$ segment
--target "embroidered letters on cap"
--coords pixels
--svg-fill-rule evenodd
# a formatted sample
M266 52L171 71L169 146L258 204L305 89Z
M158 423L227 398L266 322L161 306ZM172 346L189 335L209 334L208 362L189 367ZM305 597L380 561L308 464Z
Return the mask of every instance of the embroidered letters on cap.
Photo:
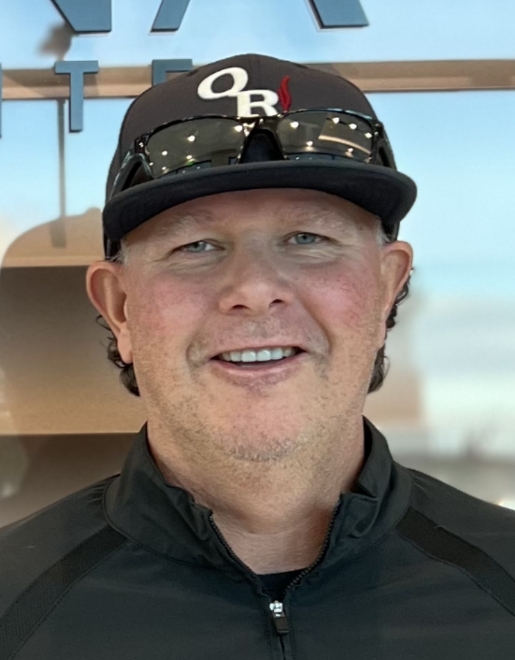
M277 110L274 106L278 103L279 99L278 95L275 91L264 89L246 90L244 89L248 82L248 74L246 70L240 67L231 67L219 71L212 74L203 80L198 87L198 93L199 97L205 100L212 100L224 97L235 97L237 101L237 116L247 117L260 115L252 110L256 108L262 108L267 116L277 115ZM223 75L229 75L233 78L233 83L229 90L221 92L215 92L212 88L213 82Z

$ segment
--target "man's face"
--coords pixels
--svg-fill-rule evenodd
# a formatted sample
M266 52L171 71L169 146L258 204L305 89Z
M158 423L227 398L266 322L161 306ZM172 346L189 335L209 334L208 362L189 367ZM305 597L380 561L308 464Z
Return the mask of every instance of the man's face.
M109 264L117 274L118 315L114 324L120 352L125 362L133 362L141 397L151 418L197 451L216 450L242 459L263 460L292 452L298 445L314 442L324 434L335 433L342 423L362 413L376 353L384 345L386 317L411 268L411 246L400 242L380 247L376 234L379 220L354 204L322 192L293 189L276 189L224 193L184 203L146 222L128 235L129 257L126 265ZM303 346L307 351L294 369L272 375L259 372L230 375L211 357L223 351L278 345Z

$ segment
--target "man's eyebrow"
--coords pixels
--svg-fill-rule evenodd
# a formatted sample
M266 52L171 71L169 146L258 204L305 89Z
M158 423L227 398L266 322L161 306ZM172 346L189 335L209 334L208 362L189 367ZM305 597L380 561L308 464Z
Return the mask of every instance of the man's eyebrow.
M348 229L354 226L356 222L355 218L349 216L347 211L328 208L321 208L318 204L306 202L299 204L294 204L289 207L285 216L288 221L296 220L309 222L321 228L344 229Z
M217 218L212 212L206 209L197 211L193 214L181 214L167 218L167 222L162 224L153 232L153 236L157 239L160 239L169 237L179 233L182 229L187 228L203 226L214 222Z
M278 223L309 222L319 227L330 227L336 229L348 229L354 222L347 217L345 212L332 209L324 209L317 205L304 202L299 204L290 204L278 214ZM208 209L200 209L192 213L172 215L153 232L153 236L157 241L171 237L179 233L184 229L204 227L214 223L220 218Z

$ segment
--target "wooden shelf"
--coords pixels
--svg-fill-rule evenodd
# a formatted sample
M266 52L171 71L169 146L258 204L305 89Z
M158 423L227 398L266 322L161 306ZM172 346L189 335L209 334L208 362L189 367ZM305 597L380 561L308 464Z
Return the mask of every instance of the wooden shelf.
M305 63L309 66L341 75L349 79L365 92L435 91L495 89L515 89L515 59L500 60L449 60L374 62ZM59 99L69 98L69 76L55 74L53 69L4 69L3 100ZM135 67L101 67L98 75L88 74L84 76L86 98L132 98L138 96L151 86L151 65ZM169 74L170 79L182 74Z

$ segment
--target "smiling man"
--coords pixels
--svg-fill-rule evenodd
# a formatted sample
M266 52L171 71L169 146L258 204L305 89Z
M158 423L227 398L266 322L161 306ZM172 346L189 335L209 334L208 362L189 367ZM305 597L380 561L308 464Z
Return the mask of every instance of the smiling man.
M437 660L511 660L515 646L515 521L513 513L473 498L426 475L402 467L392 460L386 439L363 414L366 397L383 383L385 340L407 293L414 255L410 245L398 239L399 225L415 201L415 183L397 170L388 137L365 96L348 80L289 62L249 54L206 65L147 91L133 103L125 118L109 175L104 220L105 259L88 267L87 294L112 333L108 356L121 370L122 383L143 401L147 416L122 471L0 532L3 573L0 600L0 658L10 659L239 660L338 660L343 657Z
M394 300L410 273L411 247L400 241L384 246L380 220L356 205L326 192L296 189L265 189L222 193L185 202L145 222L127 236L122 263L99 262L91 267L87 278L90 297L114 330L123 362L134 365L139 389L148 413L148 434L152 452L167 481L181 486L214 511L215 521L239 557L258 574L305 568L318 556L338 494L350 490L363 463L364 450L362 411L369 387L375 356L384 344L386 321Z

